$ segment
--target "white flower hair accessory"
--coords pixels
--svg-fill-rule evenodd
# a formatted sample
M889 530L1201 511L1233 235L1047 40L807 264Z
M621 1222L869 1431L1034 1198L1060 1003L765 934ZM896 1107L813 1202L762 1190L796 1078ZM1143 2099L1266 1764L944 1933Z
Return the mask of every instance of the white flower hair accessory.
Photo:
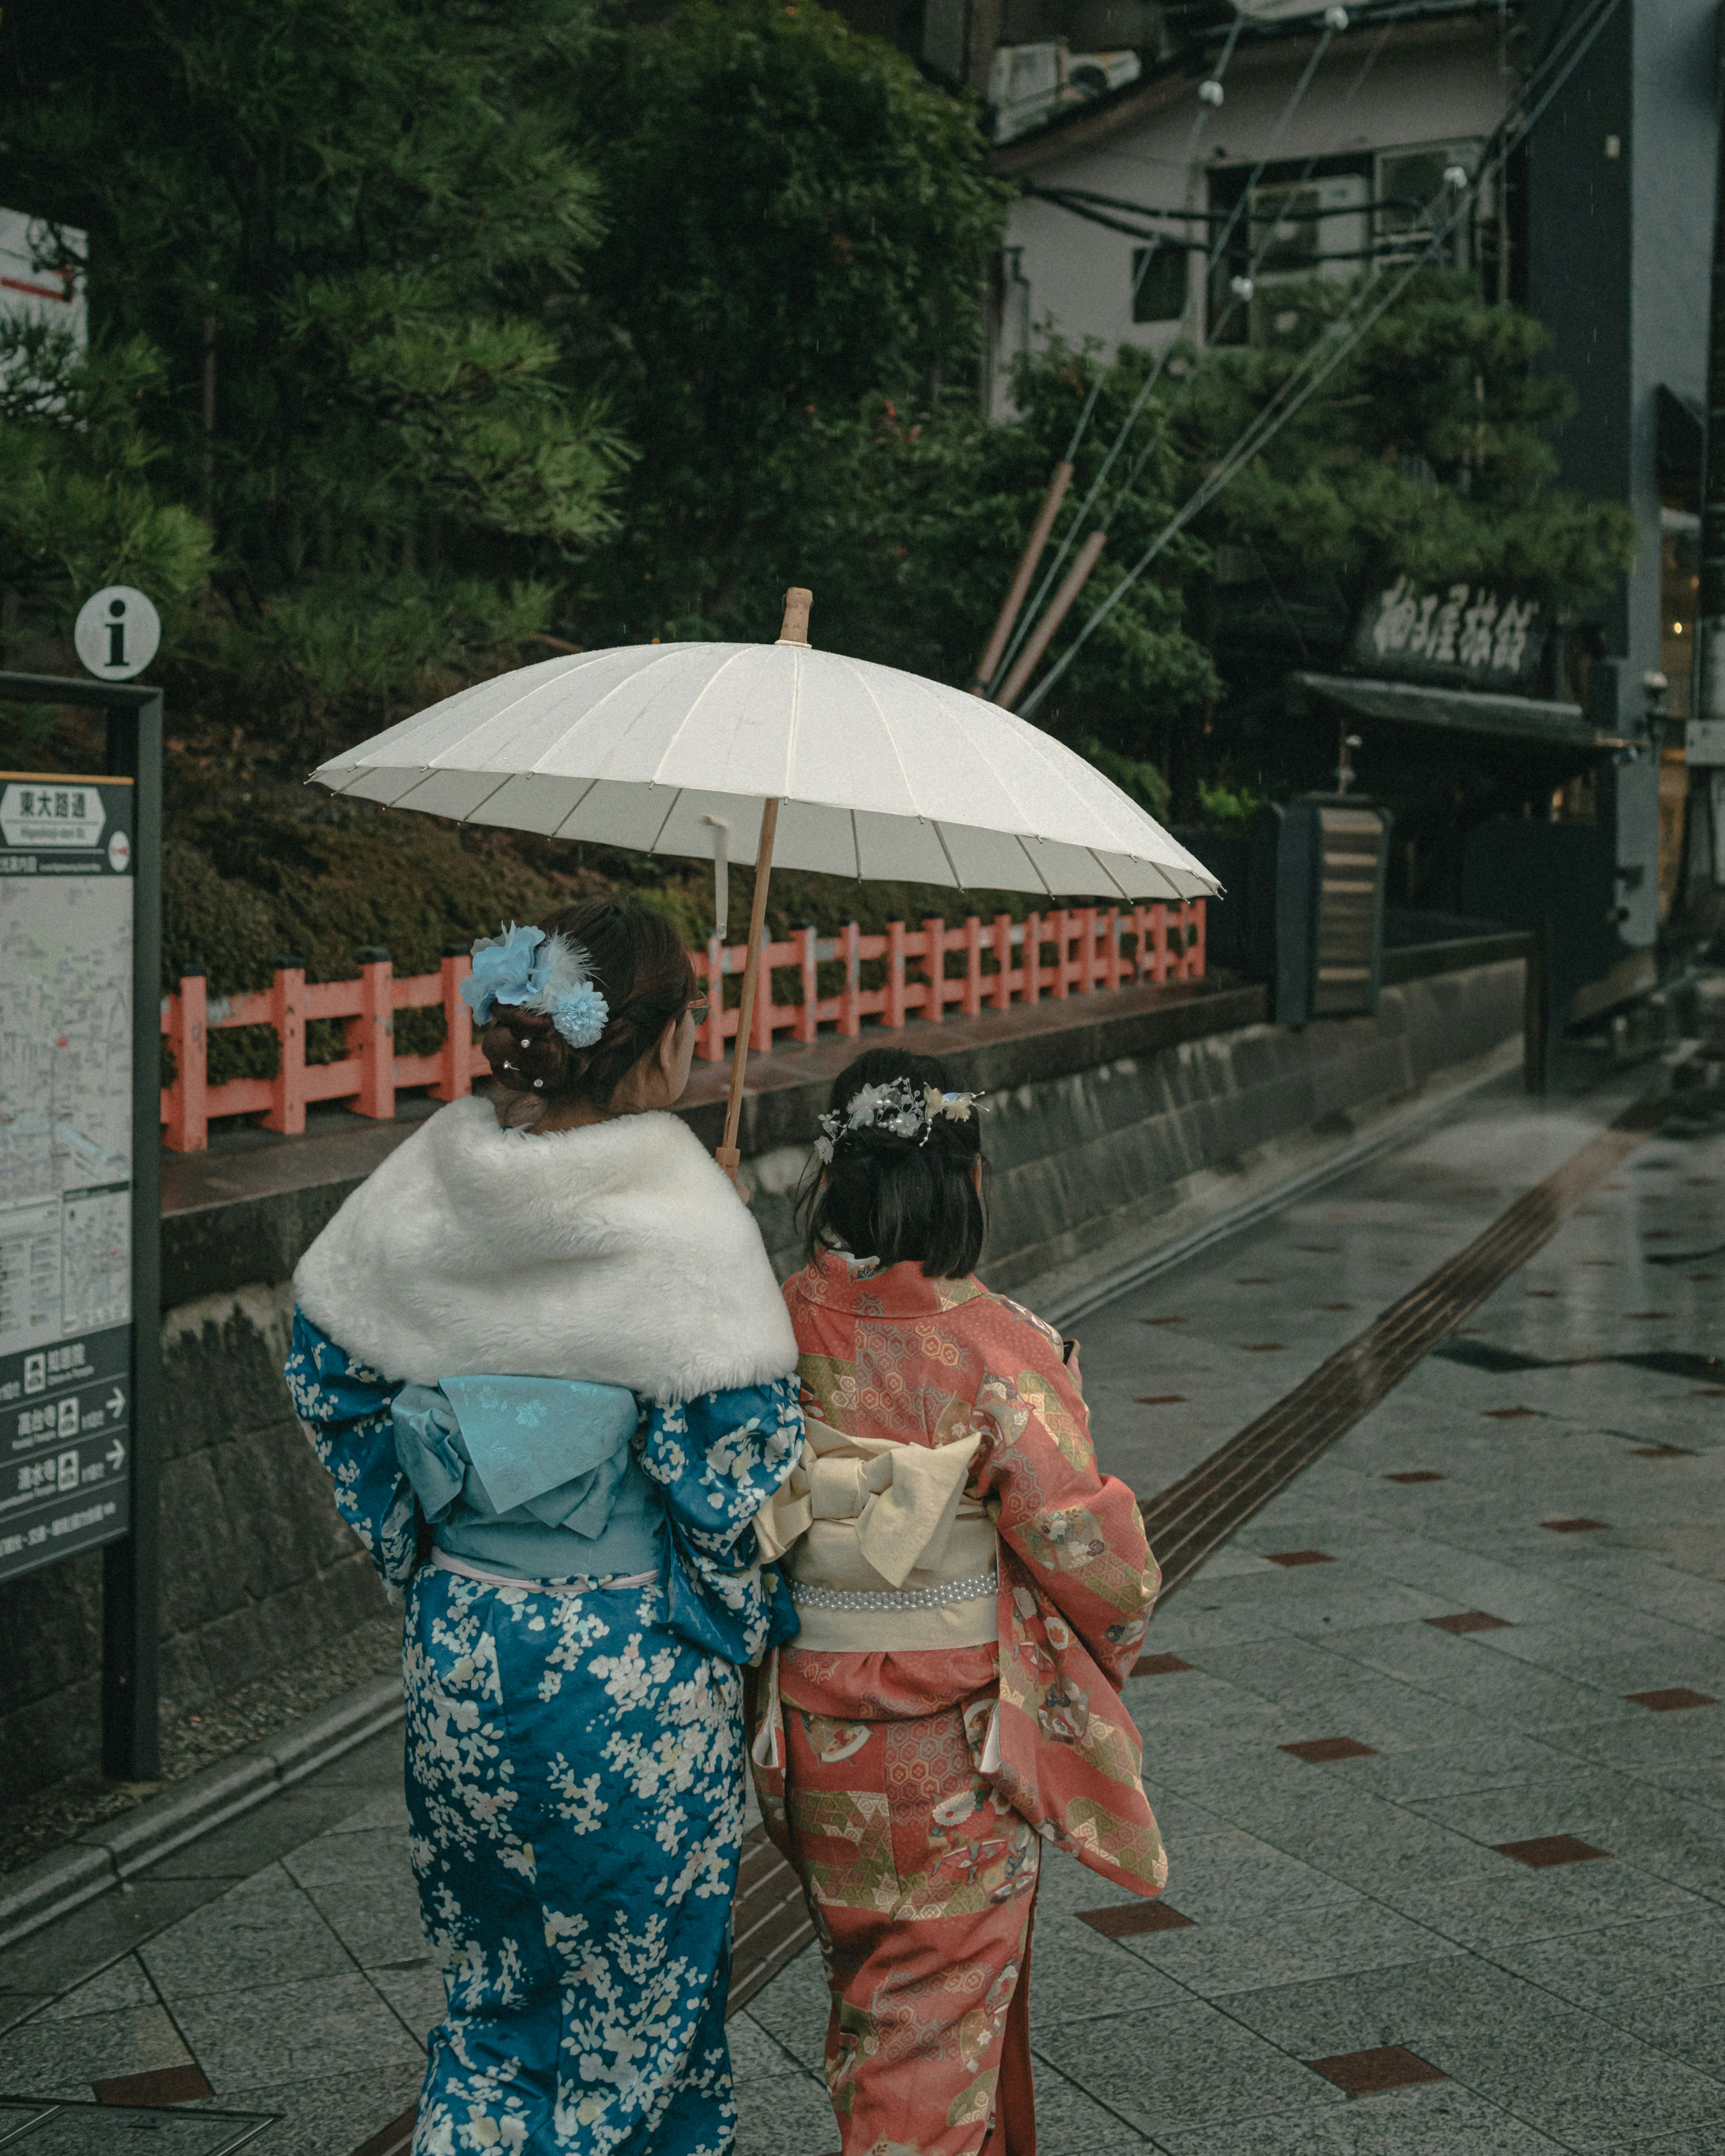
M937 1117L960 1123L969 1119L983 1095L980 1091L943 1092L937 1087L919 1086L906 1078L861 1086L842 1111L832 1110L821 1116L814 1149L823 1163L831 1163L837 1142L854 1131L871 1127L926 1146Z

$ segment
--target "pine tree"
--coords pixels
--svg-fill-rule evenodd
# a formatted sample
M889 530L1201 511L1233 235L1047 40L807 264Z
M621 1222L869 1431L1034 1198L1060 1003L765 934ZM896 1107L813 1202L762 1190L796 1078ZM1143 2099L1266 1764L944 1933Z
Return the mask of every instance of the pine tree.
M3 110L18 206L90 232L94 377L131 384L136 411L159 446L151 481L161 496L206 514L217 546L210 604L177 657L199 699L268 714L301 745L491 668L549 624L570 566L608 526L621 445L598 401L568 367L555 326L599 228L595 183L567 117L589 23L583 0L189 0L130 8L114 0L21 0L0 23L0 62L13 83ZM69 575L56 600L62 622L78 593Z

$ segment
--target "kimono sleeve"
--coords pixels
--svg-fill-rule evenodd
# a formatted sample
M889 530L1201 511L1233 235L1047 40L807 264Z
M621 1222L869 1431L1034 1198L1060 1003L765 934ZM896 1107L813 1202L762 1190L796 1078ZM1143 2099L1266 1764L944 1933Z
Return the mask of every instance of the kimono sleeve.
M680 1633L735 1661L746 1661L795 1632L797 1622L786 1583L775 1568L762 1573L752 1522L799 1462L803 1442L803 1421L795 1377L710 1394L652 1409L638 1450L641 1464L664 1500L674 1557L670 1622Z
M413 1489L396 1456L391 1404L401 1387L354 1358L296 1309L285 1375L295 1414L333 1484L336 1510L362 1542L388 1589L398 1592L412 1576L417 1563L417 1518Z
M1160 1582L1135 1496L1122 1482L1099 1473L1077 1369L1064 1363L1059 1338L1029 1313L1007 1305L995 1316L985 1348L988 1368L976 1399L976 1417L988 1435L975 1483L979 1495L998 1507L997 1531L1050 1605L1075 1631L1100 1669L1117 1687L1131 1673Z

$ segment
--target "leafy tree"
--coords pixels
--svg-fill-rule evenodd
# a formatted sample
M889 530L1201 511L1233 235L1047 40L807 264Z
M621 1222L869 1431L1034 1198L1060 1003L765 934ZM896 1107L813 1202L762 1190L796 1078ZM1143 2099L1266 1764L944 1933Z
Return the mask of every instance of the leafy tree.
M140 416L158 443L157 487L207 513L218 543L213 598L188 650L198 693L255 709L260 700L304 743L360 696L370 722L388 694L418 699L493 667L549 623L570 563L608 528L621 444L598 402L568 365L556 326L599 227L596 184L572 134L571 87L588 31L587 0L176 0L130 9L116 0L21 0L0 23L0 52L13 85L3 112L19 204L90 234L91 311L126 362Z
M1588 501L1558 489L1553 435L1575 408L1573 390L1539 366L1548 335L1537 320L1512 306L1488 304L1465 272L1424 272L1214 506L1199 528L1206 536L1246 543L1286 575L1330 571L1356 596L1370 580L1404 572L1426 581L1486 577L1532 584L1558 606L1583 600L1633 558L1634 521L1620 506ZM1173 419L1186 452L1185 484L1193 484L1289 379L1360 290L1316 278L1282 292L1276 339L1265 347L1214 349L1188 374Z
M151 591L171 630L177 627L208 572L209 535L203 521L182 503L161 498L155 480L165 452L139 424L140 406L160 391L164 369L161 354L140 336L81 355L68 336L29 323L0 330L0 581L6 591L6 618L0 634L8 651L67 623L68 606L110 582L131 582Z
M882 399L904 409L942 408L948 385L973 398L984 274L1004 228L1005 191L985 176L985 146L970 108L922 82L907 59L814 5L696 0L662 24L621 27L603 43L583 80L583 111L605 187L611 226L589 269L591 353L640 458L629 479L624 533L595 567L596 642L671 635L757 634L801 554L827 526L855 521L846 487L876 475L867 453Z

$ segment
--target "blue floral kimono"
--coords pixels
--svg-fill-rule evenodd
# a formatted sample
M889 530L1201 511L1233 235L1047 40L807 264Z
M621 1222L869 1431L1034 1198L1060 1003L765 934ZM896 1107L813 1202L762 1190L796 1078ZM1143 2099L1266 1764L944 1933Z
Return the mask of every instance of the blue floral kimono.
M779 1576L758 1569L751 1520L796 1465L803 1435L794 1377L660 1405L640 1398L632 1455L662 1505L661 1559L651 1585L504 1585L418 1562L438 1473L458 1492L473 1463L397 1396L427 1391L385 1380L297 1312L287 1376L295 1409L334 1482L337 1504L393 1589L407 1588L404 1656L412 1851L427 1935L443 1962L449 2012L429 2035L415 2156L489 2151L575 2151L581 2156L721 2156L733 2145L736 2115L724 2022L743 1797L739 1664L796 1631L795 1616ZM407 1472L404 1428L430 1449Z

